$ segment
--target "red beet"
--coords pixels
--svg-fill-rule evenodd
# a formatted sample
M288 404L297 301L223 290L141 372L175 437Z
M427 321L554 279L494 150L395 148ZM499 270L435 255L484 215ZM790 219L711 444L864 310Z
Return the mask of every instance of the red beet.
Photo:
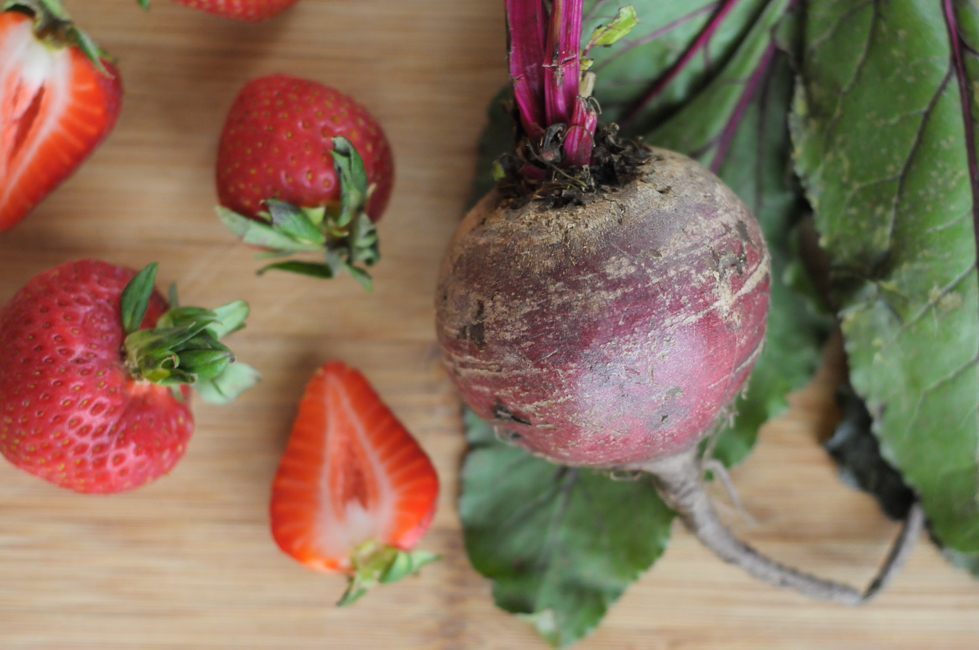
M437 332L443 355L464 400L481 416L523 447L556 463L607 467L662 458L690 448L712 429L712 423L741 389L762 347L768 302L769 258L758 224L739 199L712 174L685 156L656 149L633 182L619 189L587 195L582 206L552 210L534 202L512 209L495 192L478 205L460 226L443 263L437 296Z
M660 495L699 539L718 556L768 583L792 588L812 597L849 604L867 602L893 577L907 556L924 522L920 508L914 509L879 574L866 590L808 575L769 559L734 537L714 511L702 481L706 466L724 476L722 464L701 457L698 442L711 432L745 382L763 345L770 281L769 258L758 224L737 197L716 177L685 156L618 140L616 127L602 127L589 92L593 84L579 50L583 0L506 0L517 131L514 150L499 161L502 183L469 214L458 229L442 265L436 301L438 339L446 363L465 402L509 440L557 464L642 470L650 475Z

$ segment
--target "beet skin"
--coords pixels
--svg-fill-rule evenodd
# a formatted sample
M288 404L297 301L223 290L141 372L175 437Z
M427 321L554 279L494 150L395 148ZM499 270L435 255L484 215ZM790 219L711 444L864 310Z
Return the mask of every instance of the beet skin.
M515 209L504 207L495 191L474 208L457 230L442 266L436 300L438 340L448 368L465 401L502 434L532 452L559 464L612 467L671 456L696 445L740 390L761 350L769 297L769 257L757 222L734 193L709 172L683 155L656 149L636 180L617 190L586 196L585 205L549 210L536 201Z

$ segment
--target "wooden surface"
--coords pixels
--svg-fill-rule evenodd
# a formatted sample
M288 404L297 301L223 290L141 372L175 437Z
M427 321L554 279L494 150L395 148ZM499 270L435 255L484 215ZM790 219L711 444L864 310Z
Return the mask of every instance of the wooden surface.
M234 336L239 358L264 370L264 382L230 409L196 404L198 429L185 458L171 475L137 492L105 498L64 493L0 461L0 649L94 649L501 649L546 647L524 623L493 608L489 583L467 565L454 503L463 442L455 397L434 353L431 299L437 265L466 197L485 106L505 78L501 0L303 0L291 12L260 26L230 23L160 0L147 15L130 0L75 0L68 5L84 28L119 59L127 94L119 127L95 157L18 228L0 237L0 300L5 300L34 273L71 259L92 256L137 267L159 260L161 287L177 279L186 301L211 306L236 298L248 299L254 311L248 329ZM381 120L392 141L398 165L394 199L380 229L384 258L375 273L377 290L368 296L349 277L328 283L282 275L255 278L252 252L232 240L213 214L212 164L223 116L238 88L252 76L279 71L314 78L353 94ZM423 546L446 556L419 576L377 591L347 610L331 607L343 588L342 578L310 573L277 551L266 527L268 488L303 386L316 366L333 357L360 367L433 457L443 483L439 512ZM625 594L596 633L577 646L584 649L875 648L918 650L979 648L979 584L947 565L924 539L896 584L873 604L858 610L818 604L755 582L712 557L678 527L664 559ZM792 412L763 431L757 453L732 474L747 508L761 523L751 528L727 513L739 533L777 558L829 577L861 583L869 579L895 531L869 499L842 486L817 442L834 418L831 372L794 399Z

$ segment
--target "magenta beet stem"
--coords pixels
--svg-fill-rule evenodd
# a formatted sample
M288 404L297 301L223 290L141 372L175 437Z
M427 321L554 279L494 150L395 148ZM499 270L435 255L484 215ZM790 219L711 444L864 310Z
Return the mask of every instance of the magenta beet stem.
M598 116L595 110L590 107L585 99L576 97L569 128L563 144L563 149L565 154L564 163L570 167L582 167L589 164L594 143L594 135L598 121Z
M545 120L542 100L544 95L544 67L545 11L541 1L513 0L506 0L506 11L509 36L509 66L517 104L523 128L531 139L537 139L543 136Z
M575 99L578 95L580 78L580 47L583 0L553 0L550 24L545 53L552 53L552 57L545 69L545 114L548 126L560 123L569 124Z
M559 124L565 125L565 137L562 147L564 154L559 167L577 167L589 165L598 115L585 98L579 96L581 68L580 64L583 0L552 0L550 13L542 0L505 0L509 34L509 61L516 102L524 131L532 141L539 142L549 127Z

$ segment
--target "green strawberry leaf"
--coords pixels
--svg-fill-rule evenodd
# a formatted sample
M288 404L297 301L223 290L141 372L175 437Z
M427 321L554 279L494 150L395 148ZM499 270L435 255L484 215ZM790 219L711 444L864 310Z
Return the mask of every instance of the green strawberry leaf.
M713 456L730 466L749 454L762 424L787 409L786 394L807 384L821 360L821 349L834 324L832 317L820 312L808 296L798 293L793 285L806 275L798 270L798 227L807 212L801 188L791 172L791 151L787 115L792 98L794 80L787 54L780 49L779 37L792 43L798 30L798 17L788 12L790 0L771 1L719 74L700 92L693 96L679 113L646 136L648 143L686 153L711 169L740 196L760 222L772 257L771 300L765 346L745 390L735 404L736 416L717 438L708 442Z
M223 223L246 243L272 249L278 254L289 254L303 252L314 252L322 249L322 243L300 240L288 232L278 229L272 222L271 215L268 224L242 216L226 208L219 206L216 210ZM287 227L292 228L295 224L291 224Z
M259 276L270 270L278 270L316 278L327 279L334 277L335 274L333 269L329 264L291 260L267 265L258 271Z
M465 413L466 434L470 449L463 468L459 513L463 524L467 551L474 567L493 581L493 595L499 608L524 615L554 647L565 647L589 633L626 588L662 554L668 541L673 514L660 499L648 477L627 481L613 481L605 474L589 470L555 466L499 441L491 428L467 409Z
M337 176L341 185L341 213L335 220L336 226L343 228L365 209L369 191L366 171L361 157L351 142L342 136L337 136L332 139L334 147L331 151Z
M834 300L839 310L854 389L867 402L883 457L900 471L905 481L918 493L935 537L945 546L966 554L979 553L979 368L979 300L976 266L976 223L979 219L979 177L975 134L979 33L979 6L971 2L906 0L892 3L810 3L805 26L805 49L801 64L802 82L795 99L793 128L797 146L796 163L815 211L821 244L829 256Z
M372 277L365 271L359 268L349 264L344 264L345 270L353 276L355 280L357 280L365 290L372 291L373 287Z
M194 383L194 388L203 400L212 404L223 405L233 402L241 393L257 384L261 378L261 373L249 365L239 362L228 365L220 375Z
M258 380L258 373L244 364L233 365L235 360L233 352L217 339L243 328L250 309L247 303L239 300L211 310L192 306L177 306L177 287L172 284L169 291L173 307L158 318L154 328L143 330L138 329L145 315L157 272L157 263L152 263L134 276L124 289L120 299L120 314L126 336L124 343L126 368L133 378L146 380L165 386L194 385L208 402L227 403ZM182 399L179 390L173 392Z
M149 304L149 300L154 290L155 280L158 268L158 263L154 262L149 264L140 271L128 282L121 295L120 304L124 332L128 335L138 330L142 322Z
M380 578L381 584L388 584L398 581L407 576L416 573L425 565L440 560L441 556L438 554L423 550L409 551L399 550L393 562L389 565Z
M216 339L220 339L245 327L245 321L250 314L250 308L247 302L242 300L238 300L215 308L212 311L216 320L207 326L208 332Z
M307 243L317 248L322 247L326 242L326 237L307 215L306 211L289 203L275 199L269 199L265 201L269 209L272 226L277 232L285 235L298 242Z
M251 228L254 221L222 206L217 206L215 209L218 216L228 229L239 238L244 238Z
M346 591L338 602L336 606L348 606L367 593L369 589L379 584L389 584L400 580L408 575L415 574L425 565L440 559L439 555L426 551L408 551L385 545L375 541L368 541L355 548L351 558L353 573L350 577Z

